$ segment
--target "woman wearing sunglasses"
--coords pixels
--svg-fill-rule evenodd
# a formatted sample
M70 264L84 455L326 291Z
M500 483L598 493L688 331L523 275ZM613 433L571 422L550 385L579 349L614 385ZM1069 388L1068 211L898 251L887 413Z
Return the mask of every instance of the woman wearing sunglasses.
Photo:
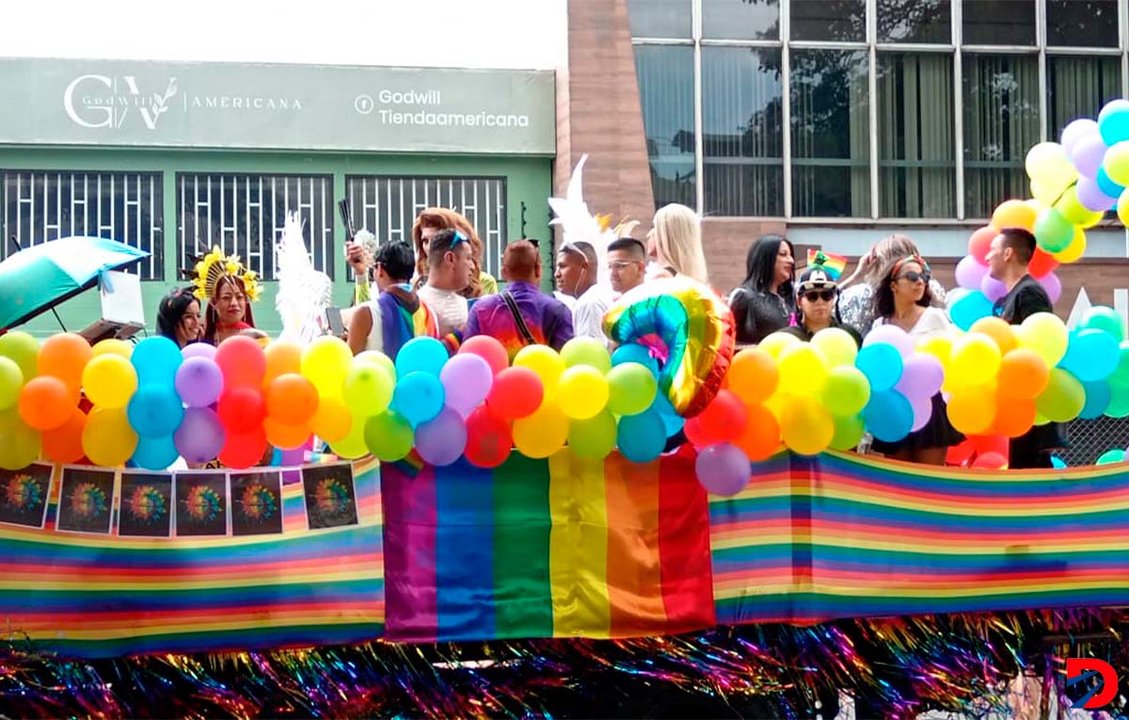
M875 327L885 324L893 324L905 331L917 340L949 332L952 326L942 309L932 307L931 276L928 264L916 253L897 260L891 264L875 294ZM929 421L920 429L893 443L874 440L872 449L896 459L925 464L944 465L948 447L962 442L965 438L950 423L942 396L939 391L932 399L932 412Z
M804 270L796 286L796 314L794 318L794 324L784 330L808 342L818 331L830 328L840 328L847 332L861 345L861 337L854 329L839 322L835 310L838 290L833 272L824 267L821 255L817 255L815 262Z

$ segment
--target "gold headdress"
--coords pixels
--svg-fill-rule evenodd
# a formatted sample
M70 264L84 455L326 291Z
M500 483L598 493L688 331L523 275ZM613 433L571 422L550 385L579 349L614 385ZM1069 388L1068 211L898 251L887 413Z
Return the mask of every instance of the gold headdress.
M214 248L196 263L194 271L194 294L200 301L207 301L214 297L216 287L221 278L228 276L237 278L242 282L246 296L249 301L255 301L260 298L261 290L257 274L244 266L237 255L225 256L218 247Z

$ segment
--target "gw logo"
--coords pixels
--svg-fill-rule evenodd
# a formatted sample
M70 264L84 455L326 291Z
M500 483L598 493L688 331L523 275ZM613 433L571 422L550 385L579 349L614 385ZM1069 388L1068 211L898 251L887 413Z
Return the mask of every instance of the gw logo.
M148 94L141 91L134 76L108 76L91 74L80 76L71 81L64 92L63 102L66 113L74 123L86 128L121 128L131 110L136 110L148 130L155 130L158 120L169 108L169 101L177 92L176 78L170 79L164 93L155 92Z
M1087 710L1104 708L1116 697L1118 690L1118 677L1116 672L1107 662L1093 658L1068 658L1066 663L1067 687L1083 684L1095 678L1099 679L1088 692L1079 700L1077 706Z

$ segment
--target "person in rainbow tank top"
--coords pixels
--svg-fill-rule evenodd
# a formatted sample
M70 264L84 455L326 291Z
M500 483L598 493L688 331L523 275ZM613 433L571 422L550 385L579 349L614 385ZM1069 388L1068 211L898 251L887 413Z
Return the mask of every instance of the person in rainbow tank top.
M380 292L377 298L358 307L351 317L348 330L348 342L354 355L369 350L380 350L394 360L401 347L410 340L418 336L438 337L438 327L434 314L411 288L411 281L415 260L411 247L407 243L395 242L382 245L374 255L375 279Z

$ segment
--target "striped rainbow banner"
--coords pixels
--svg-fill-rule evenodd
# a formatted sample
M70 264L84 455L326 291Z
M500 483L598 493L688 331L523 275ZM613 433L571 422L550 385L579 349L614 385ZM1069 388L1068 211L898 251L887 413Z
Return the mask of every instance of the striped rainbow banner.
M947 470L831 453L814 458L780 455L758 466L755 482L734 499L710 498L711 538L717 618L721 623L810 622L843 617L1031 609L1070 606L1126 605L1129 601L1129 472L1123 464L1053 472Z
M106 657L145 652L194 652L359 642L380 636L384 620L384 581L379 471L376 462L354 464L359 525L308 531L301 483L283 485L283 535L158 539L61 533L54 528L59 489L56 467L46 526L43 530L0 524L0 612L8 641L32 640L38 648L81 657Z
M565 449L547 460L533 460L515 454L497 470L482 470L460 461L445 468L422 467L417 474L401 465L383 467L388 616L387 639L403 641L482 640L500 638L581 636L603 638L682 632L714 624L706 496L694 475L692 457L677 455L644 465L629 463L616 453L602 461L582 461Z

